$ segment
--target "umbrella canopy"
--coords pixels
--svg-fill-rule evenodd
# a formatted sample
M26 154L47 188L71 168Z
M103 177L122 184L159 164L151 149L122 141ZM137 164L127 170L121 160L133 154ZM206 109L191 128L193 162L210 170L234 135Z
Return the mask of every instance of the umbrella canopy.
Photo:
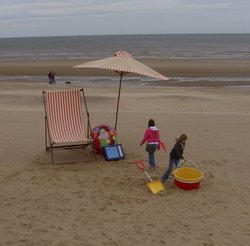
M123 75L124 75L128 73L132 73L150 77L154 78L158 80L168 80L168 78L162 75L156 71L140 62L134 59L130 53L123 51L117 51L116 53L115 51L115 56L98 60L87 62L73 67L76 68L95 68L107 70L112 70L120 74L120 80L118 96L117 105L115 124L115 130L117 126L118 113L120 97L120 95L122 80Z

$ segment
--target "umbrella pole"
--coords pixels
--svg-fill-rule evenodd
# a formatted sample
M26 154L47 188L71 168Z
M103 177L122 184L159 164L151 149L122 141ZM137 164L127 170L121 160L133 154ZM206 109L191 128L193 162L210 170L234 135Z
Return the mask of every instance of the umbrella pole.
M115 130L117 127L118 113L120 98L121 87L123 74L122 72L120 75L120 80L119 89L117 103L116 115L115 122Z

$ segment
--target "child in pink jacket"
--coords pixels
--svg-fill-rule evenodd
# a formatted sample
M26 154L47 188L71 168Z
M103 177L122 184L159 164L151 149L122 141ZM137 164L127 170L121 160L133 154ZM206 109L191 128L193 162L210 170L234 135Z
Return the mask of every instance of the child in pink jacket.
M151 169L155 169L156 166L155 161L154 153L156 150L157 148L159 151L160 147L160 136L158 128L155 125L155 123L153 119L150 119L148 123L148 127L145 132L144 137L141 142L140 145L141 146L146 142L147 142L146 151L148 152L149 156L149 166Z

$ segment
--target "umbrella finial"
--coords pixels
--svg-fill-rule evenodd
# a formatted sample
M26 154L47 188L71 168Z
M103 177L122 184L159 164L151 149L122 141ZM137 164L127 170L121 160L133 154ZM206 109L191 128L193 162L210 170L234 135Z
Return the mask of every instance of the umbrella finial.
M116 51L115 54L115 56L119 57L132 58L132 54L128 52L124 51Z

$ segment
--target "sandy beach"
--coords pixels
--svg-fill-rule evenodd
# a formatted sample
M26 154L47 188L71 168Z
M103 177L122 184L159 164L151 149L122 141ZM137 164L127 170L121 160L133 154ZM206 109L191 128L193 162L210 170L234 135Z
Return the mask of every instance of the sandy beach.
M50 155L45 149L44 126L44 108L42 98L42 89L52 89L79 88L83 86L79 83L68 85L61 83L52 86L47 84L47 80L38 82L17 80L10 82L4 80L0 82L0 133L1 138L0 173L0 245L82 245L86 246L113 245L151 245L237 245L244 246L250 243L250 208L249 164L250 154L248 148L250 144L250 90L218 87L212 88L150 86L145 88L127 87L125 83L122 89L118 125L118 135L126 154L126 159L113 162L106 162L102 155L98 155L96 160L90 155L88 150L59 150L55 152L57 165L52 165ZM189 138L185 151L185 157L195 162L204 173L204 177L198 190L186 191L175 186L172 179L168 180L164 191L156 195L151 194L146 185L147 179L141 171L136 168L132 161L139 159L147 160L146 146L140 147L139 143L143 136L149 118L154 118L161 134L161 139L167 144L167 152L161 150L156 153L157 170L149 172L153 179L160 179L167 166L169 152L174 143L174 139L184 132ZM150 60L147 64L167 76L235 76L244 77L250 75L249 65L250 61L213 60ZM84 61L68 60L57 60L53 61L0 61L0 76L31 75L46 75L50 69L54 69L58 75L87 75L105 75L104 71L75 70L71 67ZM96 126L102 123L114 125L116 102L118 87L94 86L87 84L84 88L90 114L91 126Z
M200 77L230 76L240 77L250 76L250 60L222 59L187 59L137 59L140 61L156 70L166 76L171 76ZM75 69L72 67L91 60L83 59L58 59L56 60L0 60L0 75L47 75L50 70L55 70L57 75L74 75L95 76L114 75L114 72L110 71L90 69Z

